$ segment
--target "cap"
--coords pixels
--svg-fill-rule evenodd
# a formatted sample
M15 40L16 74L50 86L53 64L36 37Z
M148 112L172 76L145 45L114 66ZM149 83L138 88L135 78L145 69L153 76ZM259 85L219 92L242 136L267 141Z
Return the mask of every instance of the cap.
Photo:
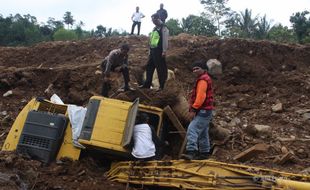
M197 67L199 67L205 70L209 70L208 69L206 62L207 61L201 60L197 60L199 61L195 61L192 65L192 68Z

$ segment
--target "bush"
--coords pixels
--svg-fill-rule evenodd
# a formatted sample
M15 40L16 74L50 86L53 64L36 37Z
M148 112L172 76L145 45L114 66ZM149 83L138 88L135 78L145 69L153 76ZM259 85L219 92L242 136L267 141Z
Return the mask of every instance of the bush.
M54 41L58 41L73 40L77 40L78 38L77 34L73 31L71 30L67 30L63 28L58 29L54 34L53 37Z

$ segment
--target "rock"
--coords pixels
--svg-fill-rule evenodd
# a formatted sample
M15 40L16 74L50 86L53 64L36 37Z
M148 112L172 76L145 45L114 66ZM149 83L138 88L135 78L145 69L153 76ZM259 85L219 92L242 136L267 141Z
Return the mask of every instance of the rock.
M0 89L2 87L7 88L11 86L12 84L6 79L1 79L0 82Z
M310 109L302 109L294 111L299 114L302 114L310 112Z
M280 157L276 157L273 161L275 164L282 165L289 161L290 161L294 159L294 153L290 151Z
M216 59L209 59L206 64L207 64L208 69L208 73L209 73L214 76L217 76L222 74L222 66L221 62Z
M240 70L240 68L236 66L234 66L234 68L233 66L231 70L235 73L239 72Z
M248 126L246 129L246 130L248 133L259 137L265 135L271 136L271 127L267 125L260 125L256 124L253 126Z
M8 91L2 95L4 96L2 97L7 97L12 95L14 93L12 92L14 91L10 90Z
M212 123L210 123L209 132L209 133L212 138L212 139L216 140L220 140L221 141L225 140L230 136L231 132L229 129L224 128L220 126L215 125Z
M233 118L228 124L228 126L233 127L238 125L242 122L241 121L239 118Z
M273 112L281 112L283 110L283 106L282 103L276 103L278 104L274 105L271 107Z
M304 113L302 116L302 120L305 121L310 119L310 113L306 112L308 113Z
M285 154L289 152L287 148L284 146L282 148L281 146L281 151L284 155Z
M309 167L305 169L300 172L302 174L309 175L310 173L310 167Z
M95 75L101 75L102 73L102 71L98 70L96 70L95 73Z
M7 111L2 111L1 114L2 116L6 116L8 114Z
M46 94L50 94L53 87L53 84L49 84L48 88L46 89L45 89L44 93Z

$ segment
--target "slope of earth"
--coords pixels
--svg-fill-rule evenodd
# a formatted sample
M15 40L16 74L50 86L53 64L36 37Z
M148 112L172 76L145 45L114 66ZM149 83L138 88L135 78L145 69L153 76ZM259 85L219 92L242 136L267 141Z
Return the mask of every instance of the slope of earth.
M167 59L168 68L175 71L177 90L168 84L166 89L162 92L156 93L151 90L144 91L155 99L150 104L161 107L177 103L174 97L176 93L181 93L186 97L195 79L190 66L194 60L203 59L218 59L223 65L223 77L214 80L214 88L216 108L213 124L231 130L231 138L218 142L212 158L216 160L234 163L241 163L232 158L240 153L258 143L263 143L270 146L269 150L260 154L253 158L243 161L247 164L263 167L270 167L288 171L299 172L304 169L310 167L310 132L310 47L290 44L280 44L264 41L252 41L237 39L212 39L205 37L182 34L170 38ZM0 47L0 145L2 145L16 116L26 103L33 97L41 96L49 98L52 93L59 95L65 103L81 105L86 105L89 98L100 93L101 83L101 76L98 67L103 57L122 43L129 43L131 47L129 57L131 81L133 86L141 82L144 69L148 55L148 38L143 36L131 36L96 39L74 42L51 42L43 43L30 47L20 47L16 48ZM100 169L104 164L88 158L75 162L66 161L48 166L41 166L41 164L15 154L2 153L0 157L0 185L9 189L85 189L92 184L95 189L103 186L109 189L123 189L123 186L107 182L104 177L104 169ZM109 94L113 94L122 83L121 75L113 74L112 90ZM289 153L293 156L284 162L276 160ZM254 125L266 125L265 131L257 131ZM132 91L119 98L126 99L135 96ZM9 96L1 96L10 90L14 93ZM276 110L271 107L282 105L281 109Z

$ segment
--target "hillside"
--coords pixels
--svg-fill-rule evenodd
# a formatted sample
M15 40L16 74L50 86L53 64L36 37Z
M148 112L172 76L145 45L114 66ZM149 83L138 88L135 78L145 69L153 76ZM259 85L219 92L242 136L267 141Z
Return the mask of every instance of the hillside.
M167 59L168 68L175 71L176 78L175 82L179 89L168 88L161 93L155 93L151 90L145 92L154 96L154 101L149 104L162 107L171 102L178 103L174 99L165 100L161 98L170 93L178 92L186 96L194 81L195 77L191 72L190 66L193 61L199 59L218 59L223 65L223 77L214 80L214 89L216 105L216 114L214 118L214 124L233 131L231 138L222 143L218 143L212 159L232 163L242 163L232 159L236 155L258 143L264 143L271 146L270 150L244 162L245 164L278 169L297 173L310 167L310 90L310 47L306 46L287 44L278 44L267 41L250 41L242 39L213 39L201 36L180 35L170 38ZM1 97L0 106L0 146L2 146L10 127L18 113L32 97L42 96L48 98L52 92L60 96L65 103L85 105L90 97L100 93L101 83L101 75L95 72L103 57L124 42L130 43L131 49L129 55L130 72L132 83L141 81L144 66L147 62L148 50L148 38L143 36L129 36L87 40L74 42L52 42L42 43L29 47L20 47L14 48L0 47L0 93ZM108 189L125 189L122 185L110 183L104 179L104 172L107 168L107 163L91 158L86 158L77 162L65 161L46 167L37 162L14 154L0 152L0 185L6 189L30 189L34 186L39 189L87 189L90 184L95 190L104 187ZM111 94L121 85L122 78L114 75L114 81ZM253 131L254 125L265 125L269 126L268 130L261 132ZM275 160L290 152L291 158L282 163ZM9 90L13 91L12 96L2 97ZM282 104L282 109L276 110L271 107ZM134 96L133 92L128 92L125 99ZM48 93L43 92L50 86L52 90Z

